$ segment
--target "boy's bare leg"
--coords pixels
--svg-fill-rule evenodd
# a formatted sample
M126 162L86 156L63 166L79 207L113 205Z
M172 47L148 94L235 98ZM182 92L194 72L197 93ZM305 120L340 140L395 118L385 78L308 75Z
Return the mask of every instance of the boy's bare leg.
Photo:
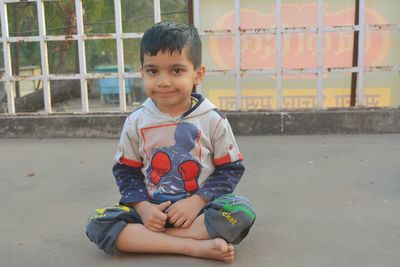
M210 239L204 223L204 214L199 215L188 228L176 227L166 228L164 232L170 235L181 237L187 237L202 240Z
M143 253L162 253L181 254L196 257L206 258L219 260L227 262L232 262L234 257L234 250L233 246L228 244L225 240L219 238L207 240L197 240L192 238L172 236L163 232L155 232L150 230L139 224L128 224L122 231L118 237L117 242L117 248L121 251Z

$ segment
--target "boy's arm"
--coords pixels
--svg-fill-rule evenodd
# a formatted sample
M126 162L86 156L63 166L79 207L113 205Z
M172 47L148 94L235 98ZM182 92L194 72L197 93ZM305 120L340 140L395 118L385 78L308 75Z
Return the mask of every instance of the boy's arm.
M113 166L113 173L121 195L120 202L122 204L129 204L148 200L148 193L144 181L144 176L142 172L140 167L137 168L118 163Z
M213 162L215 166L215 170L208 178L201 188L196 193L206 200L209 201L226 194L233 192L241 178L245 169L242 163L243 157L239 150L230 125L226 117L217 110L215 110L220 116L219 121L216 125L211 138L214 156Z
M224 164L216 167L213 173L209 177L202 187L195 193L200 196L208 202L223 195L228 194L233 192L240 180L243 174L245 169L243 165L241 160L233 162Z

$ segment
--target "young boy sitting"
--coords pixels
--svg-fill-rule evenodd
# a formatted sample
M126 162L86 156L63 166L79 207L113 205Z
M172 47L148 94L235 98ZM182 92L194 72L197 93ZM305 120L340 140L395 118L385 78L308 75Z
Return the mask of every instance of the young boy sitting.
M127 117L121 135L113 169L113 173L121 194L120 205L113 206L95 210L89 219L86 230L89 239L110 255L116 250L127 252L168 253L215 259L231 263L234 258L234 245L245 238L254 222L256 216L247 199L238 195L232 194L244 171L242 159L228 121L214 105L200 95L193 93L204 77L205 69L201 64L201 42L198 32L194 27L170 22L162 22L155 25L145 32L141 41L140 53L142 66L141 71L144 89L148 99L136 110Z

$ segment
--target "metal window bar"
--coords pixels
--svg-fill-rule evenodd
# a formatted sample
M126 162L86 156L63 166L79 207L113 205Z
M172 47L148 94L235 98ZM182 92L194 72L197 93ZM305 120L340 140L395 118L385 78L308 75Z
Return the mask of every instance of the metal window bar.
M59 36L47 35L44 21L45 17L43 3L50 0L24 0L24 2L33 2L37 4L39 24L39 36L20 36L10 37L8 30L7 4L20 3L20 0L0 0L0 10L2 30L1 42L3 47L4 61L4 73L0 80L4 85L7 96L7 114L15 114L13 82L22 81L34 81L41 80L44 85L44 92L45 112L52 113L51 105L50 86L50 80L63 80L80 79L81 89L82 112L89 112L87 79L112 78L118 78L120 85L120 108L121 112L126 112L125 89L123 85L126 78L140 78L140 72L125 73L123 58L123 39L142 38L143 33L123 33L120 5L120 0L114 0L115 6L116 34L85 36L83 22L82 0L75 0L77 23L77 34L70 36ZM256 75L276 75L277 110L282 109L282 75L287 74L312 73L317 75L318 110L323 108L323 84L322 75L329 72L342 73L357 72L359 76L357 88L358 98L358 106L362 107L364 92L364 72L400 72L400 66L366 66L364 61L365 35L367 31L391 31L400 30L400 23L377 25L365 25L365 0L360 0L360 7L359 14L360 20L359 25L325 27L323 24L322 11L323 0L318 0L318 27L294 27L282 28L281 22L282 10L282 0L275 0L276 8L276 24L274 28L256 29L248 29L244 30L240 28L240 0L235 0L235 13L239 15L235 22L235 32L225 30L211 31L200 31L200 0L194 0L193 4L194 24L199 30L201 35L229 35L235 37L236 44L240 49L240 39L241 35L264 34L275 34L277 47L276 58L276 65L274 69L242 70L240 64L241 55L239 49L236 58L238 63L234 70L208 70L206 75L236 75L237 104L240 109L242 103L241 99L242 95L241 76L249 74ZM323 65L323 32L350 32L359 30L359 58L357 67L342 67L328 68ZM317 67L313 68L296 69L296 68L282 68L282 33L302 33L305 32L318 33ZM117 41L118 59L118 73L87 73L85 53L85 40L104 40L112 39ZM47 41L64 41L66 40L76 40L78 44L79 68L79 74L48 74ZM40 42L42 75L37 76L12 76L10 44L17 42ZM154 0L154 22L161 22L160 0ZM201 93L201 86L197 90Z
M154 8L154 22L156 23L161 22L161 11L160 0L154 0L154 4L153 2Z
M118 68L118 77L119 91L119 95L120 111L125 113L127 109L126 104L125 78L124 77L125 70L124 57L123 43L122 34L123 30L122 29L122 24L121 5L120 0L114 0L115 17L116 33L117 60Z
M81 90L82 113L89 113L88 95L86 75L87 71L86 66L85 41L84 37L85 35L84 31L83 14L83 9L81 0L75 0L76 15L77 21L77 36L78 48L79 66L80 70L79 71L79 75Z
M318 34L317 41L317 105L318 109L322 109L323 107L323 61L324 51L323 46L324 48L323 37L323 23L324 25L323 16L323 0L318 0L317 17L317 30Z
M361 107L363 106L364 90L364 58L365 50L364 52L365 46L365 0L360 0L359 5L359 29L358 50L358 67L357 88L358 106Z
M11 54L10 43L6 40L9 38L8 23L7 9L7 5L4 1L0 1L1 9L0 11L1 15L2 37L3 48L4 58L4 74L2 78L5 84L5 88L7 96L8 112L10 114L15 114L14 94L11 79L12 73L11 58Z
M51 101L50 88L50 83L48 79L49 71L48 57L47 48L47 42L45 42L46 28L45 22L44 5L43 1L39 0L36 0L38 16L38 20L40 40L41 65L42 77L42 81L44 86L43 90L44 96L44 100L45 112L51 113L52 109Z
M200 26L201 28L200 22L201 24L200 17L200 0L194 0L193 3L193 19L194 27L196 27L200 32L201 30ZM201 94L203 90L202 85L202 83L200 83L200 84L196 86L196 89L197 93Z
M241 36L240 32L241 26L240 3L240 0L235 0L234 4L235 20L234 30L235 36L235 48L236 46L235 63L236 89L236 104L237 110L242 110L242 106L241 73Z
M283 70L282 69L282 27L281 23L282 9L282 5L281 0L276 0L275 5L275 17L276 29L275 31L276 37L275 41L276 45L276 55L275 70L277 97L277 109L280 110L282 109L282 75Z

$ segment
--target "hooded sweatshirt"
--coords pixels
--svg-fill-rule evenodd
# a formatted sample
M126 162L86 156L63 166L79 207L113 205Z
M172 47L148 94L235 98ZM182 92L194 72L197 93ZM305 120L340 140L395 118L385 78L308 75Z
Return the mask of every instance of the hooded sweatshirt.
M197 94L192 94L196 104L181 116L176 117L160 112L154 102L149 97L141 106L127 117L123 127L116 155L113 170L114 175L121 194L120 204L127 204L147 200L157 204L168 200L175 202L196 193L208 202L220 196L233 192L244 171L241 155L229 124L225 116L208 100Z

